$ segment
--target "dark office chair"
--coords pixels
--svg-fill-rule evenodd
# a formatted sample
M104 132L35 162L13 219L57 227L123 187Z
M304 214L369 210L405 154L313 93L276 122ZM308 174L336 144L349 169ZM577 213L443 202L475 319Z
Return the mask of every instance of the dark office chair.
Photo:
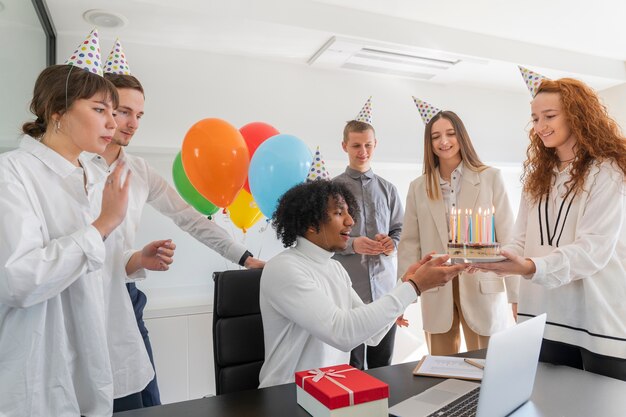
M257 389L259 382L259 373L264 360L264 346L263 329L259 303L259 297L261 269L233 270L213 273L214 284L213 345L215 370L216 390L217 395L250 389Z

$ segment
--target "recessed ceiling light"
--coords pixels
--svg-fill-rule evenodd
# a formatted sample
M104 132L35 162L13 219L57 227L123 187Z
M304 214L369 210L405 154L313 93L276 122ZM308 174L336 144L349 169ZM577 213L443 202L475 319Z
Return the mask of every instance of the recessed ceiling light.
M118 13L110 12L104 10L96 9L91 9L83 13L83 18L86 22L90 23L99 27L114 28L125 27L128 23L128 19L124 16Z

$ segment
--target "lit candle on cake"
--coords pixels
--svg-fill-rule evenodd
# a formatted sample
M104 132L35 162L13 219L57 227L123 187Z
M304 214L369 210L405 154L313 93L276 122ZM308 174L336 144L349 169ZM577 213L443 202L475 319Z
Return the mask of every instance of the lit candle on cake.
M496 207L492 206L491 219L491 240L494 244L496 242L495 235L495 208Z
M468 242L467 238L468 240L469 225L467 221L467 209L465 209L465 221L463 229L463 233L465 236L463 240L466 244Z
M491 262L499 255L500 245L496 242L495 229L495 207L483 209L481 206L475 213L472 209L464 209L464 217L462 218L462 209L458 208L453 210L450 219L451 238L448 247L448 253L452 258L463 259L463 262Z
M480 206L478 210L477 223L477 236L476 243L478 243L482 241L482 224L483 220L482 209Z
M472 218L472 209L469 209L469 238L470 244L474 239L474 230Z

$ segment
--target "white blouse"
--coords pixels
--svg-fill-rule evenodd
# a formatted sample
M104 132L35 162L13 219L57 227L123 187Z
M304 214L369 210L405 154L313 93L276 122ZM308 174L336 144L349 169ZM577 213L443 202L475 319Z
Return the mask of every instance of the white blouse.
M595 353L613 357L626 358L626 251L626 187L622 173L609 162L592 164L586 179L583 191L574 196L565 196L563 185L569 178L569 172L556 173L555 183L546 202L545 196L538 203L531 203L524 197L521 202L513 242L505 248L517 254L532 259L536 266L536 272L530 278L521 280L518 313L519 321L545 312L549 315L544 338L583 347Z
M84 158L78 158L84 168L77 168L57 153L34 139L25 136L19 149L0 155L0 286L0 408L3 416L104 416L112 414L113 384L106 341L101 270L105 257L105 248L99 233L91 224L97 216L100 208L95 202L96 184L105 179L98 171L92 170Z

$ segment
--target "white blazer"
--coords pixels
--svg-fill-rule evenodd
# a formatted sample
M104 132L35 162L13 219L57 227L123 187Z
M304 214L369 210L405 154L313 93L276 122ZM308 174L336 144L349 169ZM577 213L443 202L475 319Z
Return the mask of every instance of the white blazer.
M428 198L425 186L426 178L424 175L411 182L408 193L402 233L398 249L399 274L404 273L408 267L429 252L447 253L448 234L446 214L443 198L434 201ZM508 302L516 302L519 288L519 275L502 278L491 272L483 272L471 274L463 272L459 278L459 291L462 313L470 328L480 335L488 336L512 324L513 318ZM458 200L458 207L462 210L471 208L474 213L480 208L495 207L495 224L496 240L503 244L509 242L514 224L513 215L500 171L490 167L479 173L465 168L462 175L461 189ZM424 330L430 333L445 333L451 329L453 318L453 299L452 283L423 292L421 296L421 304Z

